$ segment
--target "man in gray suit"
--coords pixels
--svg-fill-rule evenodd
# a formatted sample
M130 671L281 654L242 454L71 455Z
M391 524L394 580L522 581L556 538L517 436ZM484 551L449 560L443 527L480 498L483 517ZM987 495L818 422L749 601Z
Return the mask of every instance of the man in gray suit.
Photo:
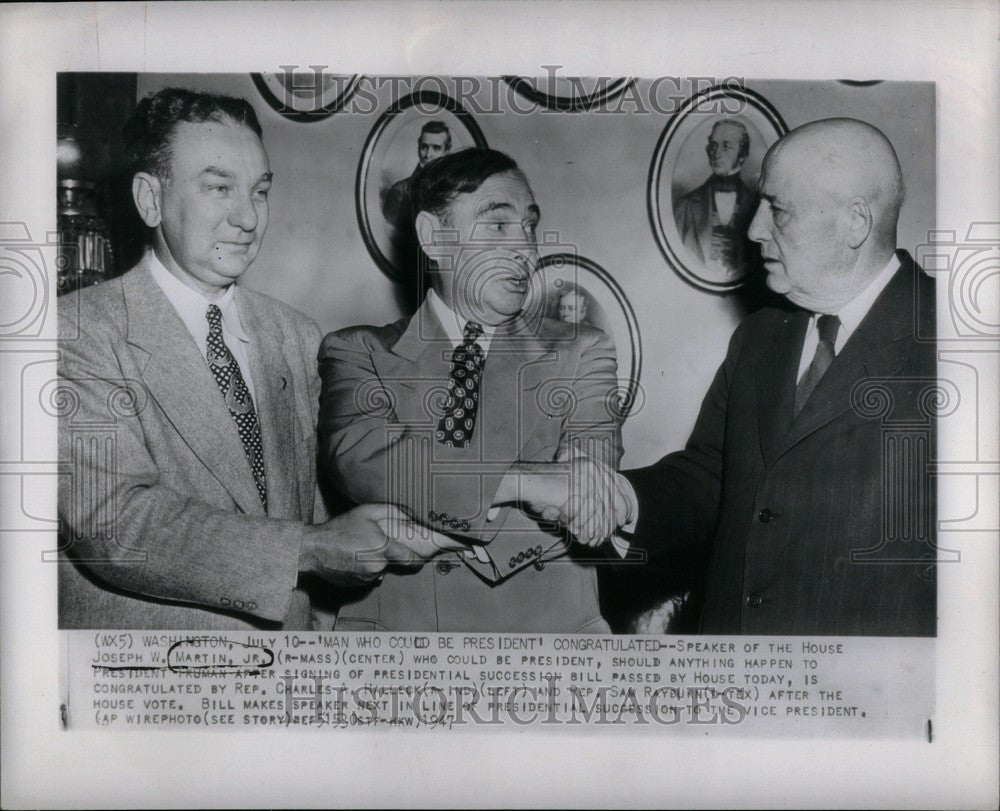
M152 244L137 267L118 278L60 299L60 455L72 468L60 481L59 504L62 538L58 618L62 628L239 629L266 627L309 629L312 615L306 585L345 586L377 580L389 564L418 565L448 543L445 538L411 525L387 505L364 505L327 522L317 494L315 420L320 387L314 363L321 333L313 322L288 306L234 284L257 255L268 220L268 195L272 177L256 114L245 100L167 89L141 101L124 134L135 168L131 191L140 216L152 233Z
M323 385L319 430L322 457L334 483L353 501L391 501L435 528L469 541L465 554L446 555L417 574L388 577L380 586L344 603L335 628L418 631L607 633L610 629L600 614L595 563L547 523L519 508L538 468L565 483L571 457L587 453L613 469L621 457L620 419L614 405L617 388L615 349L609 336L592 326L541 318L527 306L531 278L538 268L536 229L541 213L526 177L510 157L492 149L465 149L437 159L419 172L414 190L415 230L428 261L429 290L417 312L385 326L360 325L328 334L319 353Z

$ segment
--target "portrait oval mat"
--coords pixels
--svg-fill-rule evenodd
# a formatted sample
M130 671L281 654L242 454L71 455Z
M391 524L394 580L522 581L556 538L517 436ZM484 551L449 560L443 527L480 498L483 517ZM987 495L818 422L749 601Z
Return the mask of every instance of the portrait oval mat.
M354 94L362 78L361 74L333 74L322 72L319 77L319 88L316 87L316 73L311 71L301 71L290 74L266 73L251 73L251 79L263 98L274 111L291 120L303 123L322 121L342 109Z
M716 86L693 96L684 103L661 134L656 146L650 168L647 191L648 205L651 226L659 247L671 268L685 281L700 289L717 293L726 293L738 288L748 280L752 267L729 277L707 267L703 259L685 245L675 218L675 205L678 199L697 190L712 177L705 146L715 123L724 120L735 120L744 126L750 139L749 153L738 175L744 186L754 193L764 155L771 144L787 132L788 128L777 110L759 94L742 87Z
M614 407L624 421L637 405L641 406L642 394L639 384L642 366L642 346L637 318L625 292L611 273L594 261L574 253L553 253L541 258L538 271L533 278L524 312L529 323L544 317L559 319L559 301L568 292L583 293L587 302L587 312L584 322L603 331L612 338L616 350L618 369L618 402Z
M555 82L542 89L538 86L545 79L534 79L516 76L504 76L503 79L521 96L547 109L569 112L585 112L616 98L627 90L635 82L634 78L626 77L611 78L605 77L598 79L593 88L587 91L587 81L579 77L566 77L556 78Z
M356 206L359 228L366 247L379 269L395 282L403 282L405 270L394 255L392 241L396 234L383 213L382 202L391 185L408 177L417 163L417 142L422 126L429 121L440 120L448 127L452 142L450 151L470 147L487 148L486 139L472 115L451 97L434 91L423 90L404 97L391 106L376 122L366 140L359 163L355 187Z

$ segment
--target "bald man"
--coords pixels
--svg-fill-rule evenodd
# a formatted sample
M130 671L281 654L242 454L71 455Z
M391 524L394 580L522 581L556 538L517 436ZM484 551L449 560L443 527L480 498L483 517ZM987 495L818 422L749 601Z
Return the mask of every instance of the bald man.
M695 587L702 589L701 631L714 634L882 635L931 636L936 634L936 569L934 488L928 470L935 428L927 405L935 385L934 285L905 251L896 251L896 227L904 188L894 148L879 130L858 120L832 119L803 125L775 143L766 155L759 184L761 201L749 229L749 237L760 244L769 286L795 307L764 309L747 318L735 331L725 360L710 387L687 446L647 468L625 471L602 499L615 502L615 519L628 543L655 556L701 548L710 562Z

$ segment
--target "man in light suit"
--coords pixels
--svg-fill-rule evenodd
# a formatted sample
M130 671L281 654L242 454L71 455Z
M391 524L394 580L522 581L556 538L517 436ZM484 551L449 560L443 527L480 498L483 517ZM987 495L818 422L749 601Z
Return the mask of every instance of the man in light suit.
M379 578L389 563L417 565L447 539L402 524L398 513L384 505L366 505L326 523L316 489L315 417L319 391L314 359L320 336L316 324L294 309L234 284L256 257L267 223L271 175L256 116L247 101L168 88L140 102L125 135L135 166L133 198L142 220L151 229L152 245L136 268L117 278L60 299L60 455L72 468L60 481L59 504L63 543L60 562L59 617L62 628L238 629L261 628L309 629L311 602L304 588L311 577L328 589Z
M763 309L746 319L733 334L727 356L709 389L687 447L646 468L626 471L602 497L616 506L616 523L625 529L623 541L656 553L710 544L701 628L706 633L933 636L936 631L935 497L930 465L934 447L935 346L934 285L905 251L896 251L896 230L903 189L898 160L890 142L877 128L852 119L829 119L804 125L779 140L766 154L760 184L761 202L748 232L761 245L769 286L796 307ZM560 491L547 500L556 505L564 497Z
M706 271L717 275L720 281L738 279L746 274L753 251L747 236L747 229L757 207L758 197L741 179L740 172L750 152L750 137L744 124L734 119L722 119L713 125L706 148L712 174L702 185L677 200L674 206L675 221L683 243L692 256L704 264Z
M611 338L588 325L563 323L526 312L525 303L538 260L535 234L540 212L527 180L511 158L494 150L468 149L439 158L418 172L413 187L416 231L424 254L432 261L429 292L415 314L383 327L359 326L327 335L319 353L323 387L319 424L321 456L336 485L354 501L385 500L405 508L413 517L470 542L466 552L449 554L419 573L388 577L379 586L341 607L336 628L503 632L608 632L599 609L595 570L580 546L571 547L557 527L532 512L530 499L540 467L554 487L567 486L570 469L596 470L589 457L615 469L620 457L620 421L615 410L616 362Z

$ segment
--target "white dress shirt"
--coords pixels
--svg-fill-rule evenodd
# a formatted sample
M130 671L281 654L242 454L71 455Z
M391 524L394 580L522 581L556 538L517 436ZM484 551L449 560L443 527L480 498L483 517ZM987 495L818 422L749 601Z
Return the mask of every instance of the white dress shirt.
M432 310L440 322L453 346L464 343L464 330L468 321L463 319L449 307L433 289L429 289L427 293L427 299ZM485 325L480 325L484 330L477 340L486 357L496 328Z
M891 279L900 265L899 260L894 253L887 265L870 283L862 292L835 314L840 322L834 348L835 355L839 354L854 331L867 314L876 299ZM815 313L811 315L805 336L796 381L800 380L814 358L819 340L817 324L818 317Z
M840 325L834 347L835 355L840 353L850 337L867 314L877 298L887 285L900 266L899 258L894 253L885 267L858 296L835 313L840 321ZM819 339L816 323L817 315L813 314L810 318L803 344L796 380L800 379L810 365L815 354ZM633 533L637 525L639 507L636 494L627 479L619 474L629 505L629 519L620 528L623 533ZM628 542L616 534L611 540L617 552L624 557L629 548Z
M446 334L454 347L464 342L464 330L468 321L464 320L448 306L431 287L426 295L430 307L441 324ZM485 360L496 328L481 325L484 332L475 340L482 348ZM470 550L465 550L464 554L469 557L474 557L485 563L490 563L490 558L485 549L479 544L473 544ZM493 506L487 511L487 521L493 521L499 513L499 507Z
M721 225L725 226L729 225L736 205L737 195L737 191L716 191L714 194L714 200L717 214Z
M157 257L154 251L149 251L149 265L153 277L168 299L194 340L203 359L207 359L207 341L209 330L207 315L208 305L215 303L221 311L223 339L239 366L243 377L252 397L256 401L248 353L249 338L243 329L234 298L235 285L230 285L216 297L212 298L187 285L171 273Z

